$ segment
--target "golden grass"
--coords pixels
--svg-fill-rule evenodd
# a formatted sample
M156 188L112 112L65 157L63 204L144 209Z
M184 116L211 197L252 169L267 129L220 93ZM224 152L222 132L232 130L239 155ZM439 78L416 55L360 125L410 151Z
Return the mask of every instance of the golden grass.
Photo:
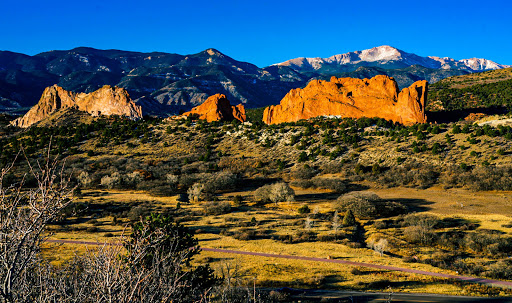
M379 255L370 249L362 248L352 248L340 243L324 242L308 242L288 244L271 238L243 241L218 232L224 229L234 233L243 229L239 222L250 222L253 216L259 225L247 228L271 230L274 237L304 230L303 217L298 216L297 209L306 203L312 210L316 208L322 213L332 211L332 201L324 199L310 200L301 197L328 192L320 190L305 190L296 188L297 202L287 202L268 205L264 208L254 208L247 206L244 211L218 215L201 216L184 223L200 231L197 235L201 247L229 249L256 252L339 259L454 274L454 272L419 263L406 263L402 259ZM352 289L368 289L372 287L370 283L382 280L390 280L395 287L393 291L461 294L462 286L452 285L445 280L426 276L366 269L362 269L363 274L352 274L352 267L339 264L314 262L208 252L201 252L197 262L206 262L219 270L224 266L236 266L249 284L255 281L260 286L282 285L308 287L322 286ZM512 192L473 192L462 189L445 189L435 187L424 190L408 188L376 188L372 186L371 191L386 199L408 199L420 201L426 211L442 217L459 217L478 223L481 228L501 230L505 232L511 232L510 228L501 226L511 222L512 211L509 206L509 202L512 197ZM94 200L99 203L105 203L111 201L126 203L138 201L151 201L152 205L166 207L176 207L176 197L155 197L139 191L97 190L84 192L86 200ZM97 242L114 241L123 233L130 233L121 225L112 225L112 217L97 218L101 232L71 231L57 230L51 238L77 240ZM83 253L86 249L79 245L49 245L43 247L44 255L57 265L68 260L75 254ZM311 230L319 235L324 234L332 234L332 228L329 222L315 222ZM253 192L247 191L224 193L220 198L229 201L236 195L250 196ZM201 211L203 203L181 204L186 210ZM432 253L433 249L416 249L416 253L428 255ZM85 222L75 225L83 228L92 227L90 223ZM368 236L377 233L371 227L367 227ZM113 233L114 237L104 237L107 232ZM393 237L389 237L393 244Z
M426 189L404 188L399 187L393 188L372 188L371 190L381 197L387 199L413 199L425 201L425 206L428 211L438 214L445 215L483 215L487 216L492 214L504 217L512 217L512 209L509 202L512 201L512 192L508 191L498 191L476 192L459 188L444 189L438 186Z
M446 280L419 275L362 268L358 268L361 274L353 274L351 266L329 263L321 263L309 261L301 261L253 256L221 254L212 252L202 252L197 262L207 262L218 272L227 267L236 268L242 274L247 285L251 285L255 282L257 286L283 286L312 288L319 287L368 290L369 284L373 282L385 280L389 281L391 285L398 285L391 290L397 292L413 292L420 293L424 292L450 294L460 294L461 287L447 283Z

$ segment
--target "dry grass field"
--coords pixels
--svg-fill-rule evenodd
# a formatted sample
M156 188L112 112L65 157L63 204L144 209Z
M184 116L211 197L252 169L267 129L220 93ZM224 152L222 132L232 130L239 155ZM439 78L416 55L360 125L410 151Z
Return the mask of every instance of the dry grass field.
M311 241L288 243L280 238L289 235L293 235L305 230L304 224L307 216L298 214L297 209L306 204L318 214L333 212L332 196L328 191L295 188L297 201L268 204L264 207L256 207L249 203L235 208L232 201L235 195L250 196L252 191L241 191L225 193L220 198L231 203L234 209L227 214L207 215L203 213L204 202L182 203L182 209L196 214L183 223L194 230L202 247L229 249L256 252L340 259L455 274L455 271L445 270L427 264L407 262L402 258L386 254L382 256L370 249L354 247L348 242L331 242ZM220 275L229 268L246 285L268 286L315 287L385 291L389 284L393 291L453 294L483 294L465 284L426 276L331 264L209 252L203 252L196 261L210 263ZM473 192L462 189L444 189L436 187L422 190L410 188L381 188L375 187L370 190L385 199L399 199L421 205L426 211L442 218L450 217L466 219L479 224L480 228L500 230L507 233L512 233L511 227L502 227L512 220L510 206L511 192ZM54 225L52 239L70 239L103 243L115 241L123 234L129 234L128 220L120 219L114 225L112 216L81 218L80 223L68 225L65 231ZM94 201L101 204L112 202L127 204L145 201L157 210L174 209L177 204L176 197L156 197L140 191L92 190L83 192L83 197L77 201ZM49 244L44 249L45 254L55 265L64 262L72 257L94 247L66 244ZM333 235L332 223L313 219L309 230L319 235ZM369 238L377 231L368 225L366 232ZM243 236L249 230L254 230L256 234L247 239ZM433 252L425 248L421 253L428 254ZM369 222L360 220L364 226ZM392 251L401 251L398 246Z
M33 130L19 136L21 143L38 143L41 135L58 137L72 176L81 190L63 219L50 226L51 238L103 243L118 241L121 236L130 234L129 224L151 213L163 213L193 230L202 247L347 260L437 272L503 279L511 277L507 270L512 267L506 254L512 229L511 189L512 129L481 127L466 122L439 125L427 124L405 127L384 121L320 119L316 121L270 127L255 124L217 123L208 124L195 121L149 121L142 123L114 119L89 127ZM234 269L238 280L245 285L351 289L385 291L390 287L395 291L495 295L504 291L424 276L304 261L224 254L204 251L195 261L210 263L220 276L227 268ZM356 224L340 226L348 212L336 201L344 193L376 196L375 205L362 204L362 209L385 205L383 213L356 214ZM43 249L44 255L55 265L61 264L93 247L68 244L47 244ZM295 193L294 199L271 202L256 197L258 190L280 182L290 184ZM190 198L195 189L208 188L197 196L197 202ZM426 231L413 220L421 221L424 215L428 224ZM375 247L382 239L386 244L381 252ZM6 141L13 152L15 145L11 141ZM32 155L36 158L38 150L34 148Z

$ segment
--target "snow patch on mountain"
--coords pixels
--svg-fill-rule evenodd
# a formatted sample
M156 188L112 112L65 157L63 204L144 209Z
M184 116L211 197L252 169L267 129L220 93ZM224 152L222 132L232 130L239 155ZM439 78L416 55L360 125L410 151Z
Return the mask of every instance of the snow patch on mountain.
M364 50L335 55L327 58L307 58L303 57L289 60L275 65L287 66L292 68L299 72L309 70L319 70L325 67L347 66L365 63L374 63L371 65L385 65L389 63L400 64L404 66L419 65L429 68L436 69L446 69L465 70L473 72L506 68L511 66L499 64L490 60L474 58L468 59L457 60L447 57L440 57L432 56L424 57L411 53L406 52L390 46L385 45Z

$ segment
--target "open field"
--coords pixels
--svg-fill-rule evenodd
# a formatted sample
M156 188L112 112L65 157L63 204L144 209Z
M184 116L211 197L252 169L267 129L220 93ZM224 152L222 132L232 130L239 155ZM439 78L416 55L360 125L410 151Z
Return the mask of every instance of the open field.
M295 188L296 202L285 202L258 207L249 203L235 207L227 214L206 215L203 211L204 202L192 203L182 203L181 210L196 214L182 222L195 231L202 247L337 259L386 265L452 274L456 272L421 263L411 263L393 254L380 255L369 248L352 247L352 242L333 242L309 241L294 243L283 241L284 236L297 234L304 230L305 215L299 215L296 209L306 204L320 214L333 212L332 199L337 196L327 191ZM388 285L392 285L393 291L453 294L476 294L472 288L463 283L455 284L445 279L381 270L358 268L336 264L320 264L295 260L287 260L252 256L228 255L212 252L202 252L196 262L207 262L220 273L229 268L234 271L243 283L250 284L255 282L259 286L323 287L340 289L385 290ZM512 192L474 192L462 189L445 189L433 187L428 189L400 188L371 188L382 198L409 201L413 207L420 207L426 212L436 214L443 218L449 217L462 218L479 223L479 228L501 230L510 234L512 228L502 226L512 221L509 205ZM128 219L119 218L116 224L112 224L113 216L81 218L80 223L67 225L68 230L64 231L58 226L53 226L55 233L51 239L69 239L87 241L113 241L122 234L129 234ZM115 202L130 205L144 201L158 210L176 209L176 197L158 197L135 191L101 190L83 191L83 197L77 201L102 204ZM49 244L44 253L56 264L66 261L75 253L83 253L84 247L80 245L62 244ZM317 234L317 238L321 235L332 235L332 228L329 222L318 220L307 230ZM221 200L232 200L235 195L250 196L252 191L239 191L222 194ZM370 236L375 230L364 220L360 220ZM250 229L256 233L245 240L242 235ZM462 198L465 202L462 208L458 203Z
M510 208L512 184L512 127L479 126L466 122L446 124L423 124L406 127L377 119L317 119L307 122L269 126L247 123L206 123L189 119L180 121L152 120L138 122L114 118L98 120L89 125L32 128L2 140L5 145L0 160L6 163L20 145L29 146L25 153L31 162L39 159L44 139L55 138L56 153L66 156L66 172L78 187L73 204L50 226L51 238L98 242L113 241L131 233L129 225L152 213L161 213L190 228L204 247L364 262L435 272L504 280L511 279L512 263L508 257L512 244L512 212ZM338 264L310 264L306 261L230 255L204 251L196 260L197 264L208 263L221 275L229 267L243 285L287 286L385 291L389 285L396 291L476 295L500 295L509 291L410 274L352 267ZM86 251L84 246L67 244L44 244L44 256L57 266ZM9 176L13 182L22 177L27 165L22 162L18 170Z

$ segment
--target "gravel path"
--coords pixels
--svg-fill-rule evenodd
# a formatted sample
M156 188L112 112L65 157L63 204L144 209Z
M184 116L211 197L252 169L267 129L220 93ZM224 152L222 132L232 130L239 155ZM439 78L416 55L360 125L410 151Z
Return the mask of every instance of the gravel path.
M491 279L470 277L470 276L453 275L441 273L431 272L413 269L368 263L351 261L336 259L330 259L311 257L265 253L234 250L201 247L201 250L211 252L245 255L276 258L299 260L317 262L334 263L352 266L357 266L380 269L383 270L397 271L431 276L459 280L468 282L472 282L504 287L512 288L512 282ZM47 240L45 242L70 244L93 245L120 245L118 244L114 244L69 240Z

